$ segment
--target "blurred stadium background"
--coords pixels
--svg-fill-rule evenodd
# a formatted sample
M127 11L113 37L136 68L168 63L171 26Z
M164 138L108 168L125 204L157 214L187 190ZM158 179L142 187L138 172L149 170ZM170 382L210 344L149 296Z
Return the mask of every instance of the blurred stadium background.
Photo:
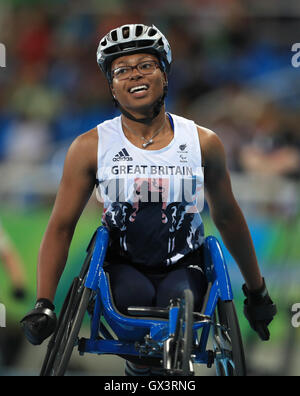
M99 38L112 28L127 23L155 24L165 33L171 44L174 60L169 82L167 110L193 119L199 124L212 129L221 137L227 152L234 190L250 226L261 268L279 312L271 327L271 341L262 344L250 329L242 314L241 278L230 256L226 253L241 322L250 373L258 375L300 375L300 329L291 327L292 305L300 301L300 246L299 242L300 224L299 207L300 147L299 116L300 94L300 69L292 66L292 45L299 40L300 5L298 1L269 0L114 0L58 1L0 0L0 42L6 46L6 67L0 70L0 220L22 256L26 275L26 298L20 301L12 297L10 279L0 265L0 300L7 308L7 328L0 328L0 375L37 375L46 346L34 347L24 340L19 328L19 319L32 307L35 300L36 263L39 245L49 217L59 182L66 150L74 138L99 123L118 114L113 105L107 85L96 63L95 54ZM88 240L101 220L101 210L93 196L78 224L65 272L60 283L55 303L59 307L70 283L80 267ZM104 375L123 375L123 363L121 359L106 357L74 357L71 364L72 373ZM217 233L204 211L207 233Z

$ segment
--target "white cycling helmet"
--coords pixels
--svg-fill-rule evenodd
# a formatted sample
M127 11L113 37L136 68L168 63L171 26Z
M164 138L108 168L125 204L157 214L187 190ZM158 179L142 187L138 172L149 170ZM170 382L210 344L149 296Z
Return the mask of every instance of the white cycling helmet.
M112 30L100 40L97 52L97 63L108 79L111 83L111 72L110 68L113 60L121 56L144 52L153 54L157 56L164 71L167 73L169 72L172 59L171 48L166 38L154 25L148 26L141 24L127 24Z

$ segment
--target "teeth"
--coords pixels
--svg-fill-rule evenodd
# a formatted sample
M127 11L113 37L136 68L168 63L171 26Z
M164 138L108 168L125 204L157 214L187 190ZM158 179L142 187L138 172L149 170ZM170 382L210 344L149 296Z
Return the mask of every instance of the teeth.
M131 93L142 90L146 90L148 89L146 85L140 85L142 86L137 86L130 89L130 93Z

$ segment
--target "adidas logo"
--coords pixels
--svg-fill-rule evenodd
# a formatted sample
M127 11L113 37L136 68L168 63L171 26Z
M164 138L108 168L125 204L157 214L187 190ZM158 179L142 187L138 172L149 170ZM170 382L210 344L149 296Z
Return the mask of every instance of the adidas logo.
M133 159L129 154L126 149L127 148L124 148L120 151L114 156L113 160L114 162L123 161L133 161Z

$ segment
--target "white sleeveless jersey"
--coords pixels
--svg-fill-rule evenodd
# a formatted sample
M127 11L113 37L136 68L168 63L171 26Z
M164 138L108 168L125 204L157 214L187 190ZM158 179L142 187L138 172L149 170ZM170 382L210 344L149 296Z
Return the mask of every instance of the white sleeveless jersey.
M194 122L178 116L168 114L174 130L174 139L165 147L158 150L144 150L137 147L130 142L123 133L120 116L97 125L98 133L98 150L97 193L104 205L102 223L110 230L109 256L118 258L122 257L127 259L131 262L146 267L157 268L172 265L189 253L199 248L204 239L204 228L200 214L204 201L204 178L201 162L201 152L197 129Z

